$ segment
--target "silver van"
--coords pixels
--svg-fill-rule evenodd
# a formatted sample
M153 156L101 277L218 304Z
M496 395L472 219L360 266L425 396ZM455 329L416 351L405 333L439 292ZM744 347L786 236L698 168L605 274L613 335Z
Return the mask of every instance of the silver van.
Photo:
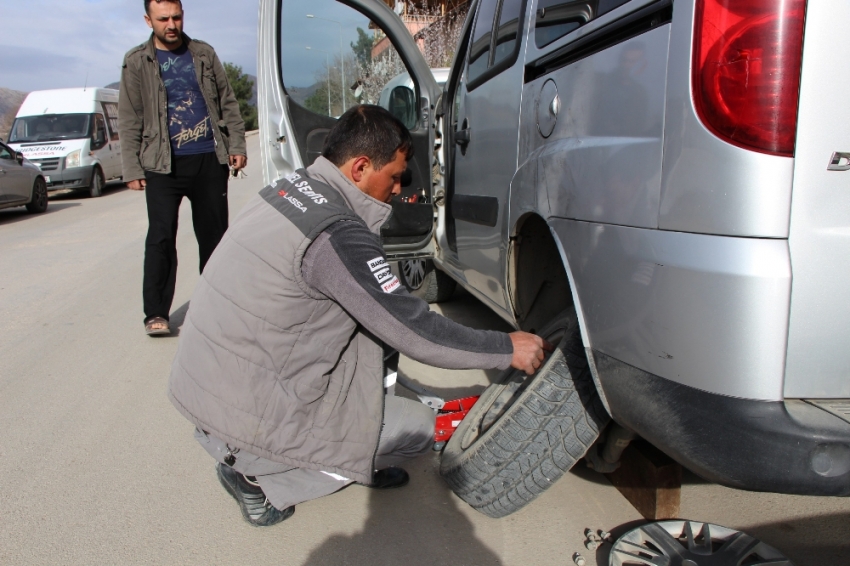
M407 71L417 91L410 101L416 153L409 166L411 179L382 233L388 254L417 269L434 300L457 282L516 327L541 333L561 345L532 379L510 371L488 388L443 452L442 473L454 490L472 506L493 517L506 515L525 505L583 457L610 465L613 445L635 433L709 481L743 489L815 495L850 495L850 131L838 108L850 91L850 77L834 66L850 48L836 0L473 0L445 87L439 89L420 50L431 23L404 21L380 0L260 0L259 95L262 157L266 183L313 162L337 113L328 97L326 116L309 108L305 94L336 91L342 108L371 100L375 80ZM309 41L331 52L307 69L304 47ZM345 80L334 88L335 67L345 65Z

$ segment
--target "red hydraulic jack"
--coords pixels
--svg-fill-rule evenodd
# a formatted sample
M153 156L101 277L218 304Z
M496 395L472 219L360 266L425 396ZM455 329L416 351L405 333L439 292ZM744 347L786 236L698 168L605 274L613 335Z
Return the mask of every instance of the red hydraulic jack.
M420 401L437 412L433 447L434 451L440 451L451 437L463 419L481 396L473 396L447 401L417 383L399 374L396 379L398 384L415 393Z

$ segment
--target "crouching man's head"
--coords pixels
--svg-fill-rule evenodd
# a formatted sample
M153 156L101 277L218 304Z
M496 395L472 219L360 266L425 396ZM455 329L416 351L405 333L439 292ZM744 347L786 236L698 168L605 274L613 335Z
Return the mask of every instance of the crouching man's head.
M375 105L360 105L350 109L343 114L330 132L323 148L322 155L338 167L345 176L364 193L381 202L388 203L393 196L401 193L401 178L413 153L412 139L406 127L386 110Z

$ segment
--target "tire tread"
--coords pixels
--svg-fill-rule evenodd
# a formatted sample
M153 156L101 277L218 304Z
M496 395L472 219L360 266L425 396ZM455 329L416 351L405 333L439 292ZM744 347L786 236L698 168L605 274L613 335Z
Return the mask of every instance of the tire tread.
M548 371L538 376L509 410L465 450L458 450L460 438L452 438L453 454L444 453L441 474L454 492L474 508L494 519L509 515L532 501L561 477L584 455L595 441L609 418L595 389L579 338L570 340L565 352L559 350L554 353Z

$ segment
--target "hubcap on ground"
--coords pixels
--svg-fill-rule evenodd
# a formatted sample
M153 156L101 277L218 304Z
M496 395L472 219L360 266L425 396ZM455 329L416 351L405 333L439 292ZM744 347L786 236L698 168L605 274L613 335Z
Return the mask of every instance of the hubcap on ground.
M717 525L692 521L673 520L653 523L636 528L626 533L615 542L610 554L610 566L726 566L751 565L794 566L792 562L776 549L743 532Z

